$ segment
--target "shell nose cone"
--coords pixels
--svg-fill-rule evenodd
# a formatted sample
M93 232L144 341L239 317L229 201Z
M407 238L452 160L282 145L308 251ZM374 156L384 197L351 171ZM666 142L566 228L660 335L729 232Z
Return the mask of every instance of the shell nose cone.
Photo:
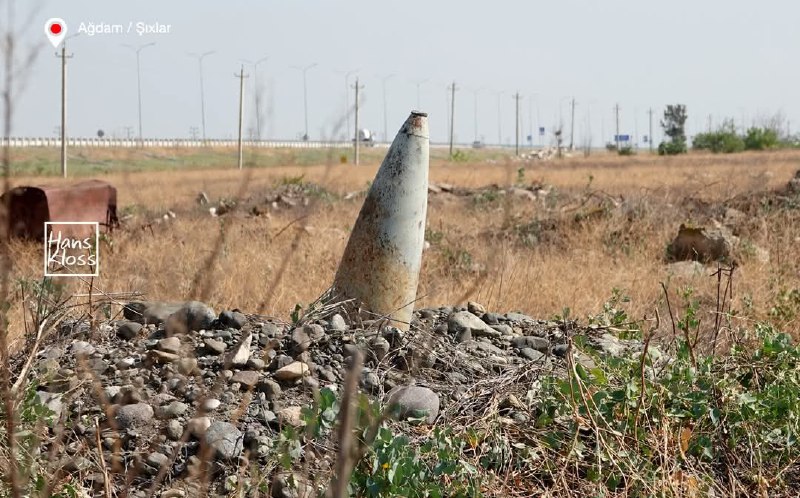
M412 112L404 123L391 145L374 179L349 238L332 287L339 298L353 299L360 309L389 318L400 330L408 330L415 302L420 273L426 221L429 156L428 119L426 113Z
M427 139L429 138L428 119L427 113L418 111L412 111L409 117L402 127L401 132L407 134Z

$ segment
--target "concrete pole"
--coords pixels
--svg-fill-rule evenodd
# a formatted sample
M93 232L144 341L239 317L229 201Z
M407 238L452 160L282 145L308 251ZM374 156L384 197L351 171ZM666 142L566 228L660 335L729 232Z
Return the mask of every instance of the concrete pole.
M308 111L307 88L307 71L305 68L303 71L303 85L304 107L304 135L303 140L309 140L308 123Z
M137 80L138 113L138 133L140 147L144 146L143 145L142 116L142 102L141 83L140 60L140 53L145 48L155 45L155 42L151 42L138 47L139 48L126 44L122 45L133 50L136 54Z
M189 55L198 58L199 75L200 85L201 109L201 120L202 134L203 144L206 144L205 110L204 99L204 91L203 68L202 63L203 59L209 55L213 54L216 51L209 51L202 54L198 54L190 53Z
M61 71L61 120L61 170L63 178L67 178L67 157L66 134L66 53L66 42L62 46L61 60L62 58Z
M474 98L474 141L477 142L478 140L478 94L481 89L473 90Z
M238 128L238 168L239 170L243 169L243 146L242 137L244 113L244 80L247 76L244 75L243 65L242 64L239 74L234 76L240 79L239 113Z
M387 116L388 112L387 106L386 87L386 81L391 78L395 75L393 73L382 78L383 103L384 125L384 133L383 140L388 144L388 120Z
M61 172L63 178L67 178L67 144L66 121L67 106L66 99L67 94L66 65L67 59L72 57L72 55L68 56L66 54L66 40L64 40L60 57L61 59L61 145Z
M427 78L423 80L417 80L416 83L416 100L417 110L421 110L421 91L420 89L422 84L426 83L431 78Z
M449 151L449 155L451 159L453 156L454 129L454 102L455 98L456 84L454 80L450 88L451 92L451 109L450 130Z
M354 86L355 92L354 116L355 118L355 129L354 146L355 150L354 153L354 162L357 167L360 161L359 152L360 145L359 122L359 91L364 86L359 84L359 79L357 78Z
M349 82L349 77L358 72L359 68L354 70L348 71L345 74L345 103L346 107L345 110L346 126L346 130L350 130L350 112L349 93L350 89Z
M620 109L619 104L616 104L614 108L615 112L616 130L615 141L616 145L616 149L619 153L620 147L620 140L619 133L620 135L619 122L619 113Z
M653 110L651 107L648 111L649 119L649 130L648 139L649 151L652 155L653 151Z
M520 95L518 91L514 96L516 113L515 116L515 155L519 155L519 106Z
M267 61L270 57L266 56L258 60L254 64L254 90L253 92L255 101L256 127L257 139L261 140L262 136L261 127L261 117L260 94L260 89L258 83L258 65L263 62Z
M502 146L501 119L501 96L505 93L501 91L497 93L497 113L498 119L497 117L498 135L498 146Z
M574 131L575 109L575 105L576 105L574 97L571 100L571 118L570 137L570 141L569 150L572 151L574 150Z
M317 63L313 63L305 67L293 66L292 67L301 71L303 76L303 88L304 110L304 121L305 125L304 134L303 140L309 140L308 125L308 110L307 87L307 71L317 66Z

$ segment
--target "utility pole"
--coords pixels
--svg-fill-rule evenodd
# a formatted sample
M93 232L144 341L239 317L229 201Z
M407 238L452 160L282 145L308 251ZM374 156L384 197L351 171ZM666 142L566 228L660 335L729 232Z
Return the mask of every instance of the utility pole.
M151 42L140 46L138 48L127 44L122 45L133 50L134 50L136 54L137 76L138 109L138 126L140 146L141 148L143 145L142 120L142 99L141 88L140 65L140 52L145 48L155 45L155 42Z
M356 69L348 71L339 71L339 74L344 74L345 78L345 112L346 126L346 130L350 130L350 109L349 96L350 92L349 77L352 75L357 73L360 69ZM346 131L345 134L346 137Z
M420 101L421 103L420 94L420 86L430 80L430 78L427 78L423 80L418 80L414 83L416 83L417 101L417 110L421 110L421 106Z
M648 112L649 118L649 124L648 139L649 151L652 155L653 151L653 109L649 108Z
M619 125L619 115L620 109L619 104L616 104L614 108L615 112L616 126L616 132L615 139L616 149L618 153L620 149L620 141L619 132L620 134Z
M529 124L530 148L533 149L534 134L533 127L533 104L535 93L529 97Z
M234 74L235 77L240 79L240 87L239 110L238 133L238 168L239 170L243 169L243 152L242 135L244 111L244 80L247 77L244 73L243 65L242 64L239 74Z
M253 91L255 102L256 123L256 127L257 139L260 141L262 137L261 132L261 113L260 92L260 88L258 84L258 65L263 62L267 61L269 58L267 55L258 60L254 64L254 91Z
M386 86L386 81L396 75L393 74L389 74L382 78L383 101L384 119L384 141L388 142L388 128L387 113L388 113L387 109Z
M216 51L209 51L202 54L190 54L190 56L197 57L199 66L200 87L201 105L201 116L202 138L205 146L206 140L205 112L204 103L204 92L203 69L202 62L205 57L214 53Z
M473 90L474 98L474 140L477 144L478 140L478 93L484 88L480 88Z
M502 90L497 93L497 113L498 119L497 117L498 133L498 146L502 146L501 119L501 97L504 93Z
M60 128L61 142L61 170L63 178L67 178L67 146L66 123L66 97L67 93L66 84L66 62L68 58L73 58L71 53L68 57L66 54L66 38L62 45L62 49L60 57L56 52L56 56L61 58L61 124Z
M455 100L456 84L454 80L450 87L451 93L451 111L450 130L449 153L451 160L453 156L454 127L454 116Z
M520 122L519 117L519 105L520 95L518 91L513 97L515 100L516 113L515 126L515 155L519 156L519 126Z
M574 96L571 100L571 118L570 137L570 141L569 150L572 151L574 150L574 128L575 110L576 102Z
M359 123L359 90L364 88L364 86L359 84L359 79L357 78L354 86L355 92L354 117L355 117L355 132L354 145L355 149L354 156L354 161L356 166L359 165L359 148L360 144Z
M303 84L304 106L304 115L305 129L303 139L305 141L309 140L308 125L307 84L307 79L306 75L308 70L318 65L317 63L313 63L309 65L304 67L296 66L291 66L295 69L302 71L303 77Z

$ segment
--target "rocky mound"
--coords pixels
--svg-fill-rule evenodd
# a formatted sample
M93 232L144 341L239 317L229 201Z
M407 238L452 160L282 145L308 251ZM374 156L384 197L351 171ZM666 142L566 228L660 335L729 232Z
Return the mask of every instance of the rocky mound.
M40 450L59 457L51 460L48 474L68 478L90 496L105 496L106 490L132 489L127 496L176 496L225 495L230 485L230 478L250 463L265 463L283 427L303 427L302 407L311 404L320 387L341 392L352 356L364 357L358 387L374 399L395 405L401 418L416 417L416 423L446 425L455 421L499 414L507 424L529 424L529 414L520 404L531 380L543 375L562 375L574 323L538 320L523 314L486 312L481 305L416 310L408 333L370 320L350 319L332 309L312 312L290 324L273 318L244 314L235 310L217 314L203 303L137 302L124 307L125 320L104 322L94 329L84 320L63 325L53 341L36 353L37 398L54 413ZM601 349L613 355L642 344L620 340L597 329L582 331ZM330 475L336 451L305 454L305 462L319 475ZM277 472L272 482L271 496L294 496Z

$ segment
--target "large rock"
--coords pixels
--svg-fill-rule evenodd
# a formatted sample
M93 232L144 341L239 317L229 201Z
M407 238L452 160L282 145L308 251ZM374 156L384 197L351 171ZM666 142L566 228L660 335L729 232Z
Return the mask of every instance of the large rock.
M145 325L150 324L159 325L166 321L168 317L183 307L183 303L170 303L155 301L142 301L128 303L123 309L124 319Z
M241 329L247 322L247 316L237 310L232 311L224 311L220 313L218 321L224 327L232 328L237 329Z
M236 458L242 452L243 446L243 435L234 425L227 422L220 421L216 421L211 423L205 432L204 439L207 445L213 448L217 457L222 459L229 460Z
M438 395L429 388L417 386L399 386L390 391L387 397L387 406L397 405L400 417L404 418L422 416L426 416L426 422L430 424L434 422L438 414L440 402Z
M57 423L61 416L63 409L62 394L56 393L51 393L44 391L37 391L36 394L37 398L41 405L45 407L53 413L53 422Z
M448 321L448 328L449 332L454 334L458 337L461 337L462 342L469 339L465 336L468 334L473 337L498 337L502 334L493 328L475 315L467 311L461 311L452 314Z
M226 357L225 363L230 367L231 366L241 367L246 365L252 353L251 349L252 341L252 333L248 331L244 333L241 339L237 345L233 347Z
M550 345L550 341L545 338L534 336L521 336L510 339L513 346L519 349L530 348L545 353L549 350Z
M186 303L180 308L169 316L166 321L166 331L168 335L183 334L192 331L197 331L211 328L216 318L216 312L205 304L197 301L191 301Z
M115 419L120 429L126 429L131 427L145 425L151 422L154 416L154 410L149 404L143 403L138 403L134 404L126 405L118 407L116 414Z
M243 388L253 388L258 382L260 375L258 372L252 371L240 371L235 373L231 379L231 382L241 384Z
M174 336L159 340L157 346L158 350L169 353L174 354L179 354L181 351L181 343L180 338Z
M137 337L142 328L142 324L134 321L125 320L117 323L117 335L121 338L127 340L131 340Z
M667 248L667 254L673 260L694 260L703 262L718 261L730 261L732 249L738 240L726 230L721 228L688 227L681 223L678 234Z
M282 381L294 381L301 378L309 373L309 367L304 363L299 361L295 361L277 370L274 374L275 379Z
M667 272L673 276L687 278L701 276L705 276L713 271L708 269L705 265L697 261L679 261L667 264Z

